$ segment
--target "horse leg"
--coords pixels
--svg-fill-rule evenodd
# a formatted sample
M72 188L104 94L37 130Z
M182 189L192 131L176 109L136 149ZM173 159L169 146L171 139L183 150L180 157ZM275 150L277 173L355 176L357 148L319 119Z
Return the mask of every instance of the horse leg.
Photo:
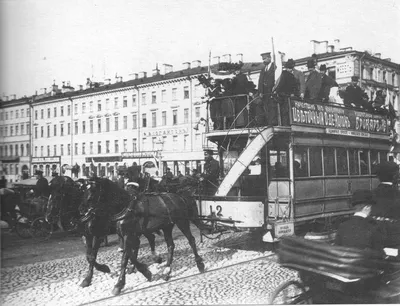
M148 239L152 255L152 258L154 262L159 264L162 263L162 259L161 256L157 255L156 251L155 250L155 235L152 233L147 233L143 235Z
M168 254L166 266L163 272L163 276L162 278L166 281L170 280L171 269L171 265L173 260L173 256L175 245L173 241L172 234L172 230L174 226L174 224L168 224L167 226L163 228L164 236L164 238L166 242L168 250Z
M89 269L87 274L85 278L80 285L82 287L88 287L91 283L93 275L93 270L95 263L97 252L94 251L93 243L94 237L91 235L85 235L86 251L86 258L89 264Z
M191 247L195 257L196 264L200 273L204 273L205 270L205 266L203 260L199 255L197 251L197 249L195 239L192 234L190 228L190 224L188 220L180 220L175 223L188 240L189 244Z
M99 271L105 273L110 273L111 271L107 264L100 264L95 260L94 264L94 268ZM95 259L97 258L97 254L100 247L101 242L102 242L104 237L102 236L95 236L94 239L94 245Z
M132 239L127 239L128 246L127 244L125 248L129 248L131 253L130 259L131 259L132 264L134 264L139 272L140 272L146 277L148 281L152 281L152 274L148 269L147 265L145 264L140 263L137 259L139 249L140 245L140 234L134 234ZM133 249L133 254L132 252Z
M134 259L133 261L132 247L130 241L134 238L130 235L125 235L127 236L123 237L124 241L124 247L122 256L121 260L120 273L118 280L112 291L113 296L114 295L118 295L124 287L126 282L126 270L128 262L128 259L130 259L133 265Z

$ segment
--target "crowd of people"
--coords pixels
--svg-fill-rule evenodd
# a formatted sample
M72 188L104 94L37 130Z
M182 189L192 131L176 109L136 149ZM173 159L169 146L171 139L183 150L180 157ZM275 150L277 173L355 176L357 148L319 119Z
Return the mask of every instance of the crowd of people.
M368 96L358 84L360 79L356 76L351 77L351 83L344 90L340 90L336 81L327 74L328 69L325 64L318 65L317 57L313 55L307 62L307 74L295 69L295 61L291 58L283 64L283 69L279 78L275 81L275 72L277 68L272 59L270 51L261 54L264 66L260 73L257 90L255 85L242 71L240 63L234 65L234 78L217 79L200 76L199 81L207 91L205 99L209 106L210 119L212 120L214 130L237 128L248 126L258 126L289 125L289 109L285 97L292 96L310 103L335 103L383 115L395 116L393 108L385 106L386 94L384 90L377 91L375 99L371 101ZM332 96L333 88L337 88L336 94Z

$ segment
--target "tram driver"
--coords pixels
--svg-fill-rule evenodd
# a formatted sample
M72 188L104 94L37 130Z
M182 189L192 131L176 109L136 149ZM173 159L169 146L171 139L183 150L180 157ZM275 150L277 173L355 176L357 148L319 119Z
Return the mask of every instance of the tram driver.
M204 153L205 164L204 165L204 171L201 175L200 180L203 184L203 189L205 194L208 195L214 195L217 189L218 185L219 171L220 171L219 166L219 162L213 158L213 151L211 150L205 150Z

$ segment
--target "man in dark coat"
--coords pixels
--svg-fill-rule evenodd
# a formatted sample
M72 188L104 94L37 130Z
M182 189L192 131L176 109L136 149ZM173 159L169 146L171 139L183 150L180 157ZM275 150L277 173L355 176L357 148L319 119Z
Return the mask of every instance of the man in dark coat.
M45 197L49 197L49 191L50 193L48 180L44 177L43 176L43 171L41 170L37 170L36 173L37 180L34 192L35 197L39 197L43 196Z
M350 219L340 224L335 239L335 244L348 247L352 247L360 249L369 249L378 251L383 253L383 238L384 236L380 229L373 221L368 218L371 212L371 209L375 203L371 190L359 190L354 192L352 199L352 204L356 211Z
M344 104L349 107L354 106L360 108L369 109L368 101L368 97L364 91L358 85L358 83L359 77L355 76L352 76L351 81L352 79L352 83L348 86L346 88L344 98Z
M400 192L397 187L397 182L399 175L399 166L395 163L391 161L382 161L377 168L377 175L380 183L374 191L374 197L376 204L372 209L371 215L375 217L379 220L381 220L380 224L387 234L387 239L385 243L386 246L394 246L400 249Z
M256 119L258 125L278 125L277 116L277 106L275 102L271 97L272 91L275 84L275 72L276 68L275 64L271 62L271 56L270 52L260 54L263 60L264 66L260 73L258 85L258 91L259 95L263 102L259 104L259 108L257 110L257 115Z
M203 181L204 193L208 195L214 195L217 189L218 185L219 171L220 171L219 166L219 162L213 158L213 154L212 150L205 150L204 153L205 164L204 165L204 171L201 175L200 181Z
M232 80L232 95L248 95L250 88L250 83L246 75L239 70L235 70L235 76ZM248 121L248 111L246 107L247 105L247 96L240 96L235 98L235 107L236 127L243 127L247 125Z
M309 74L306 81L305 96L305 100L306 98L309 102L314 103L317 101L319 93L321 89L322 79L320 73L316 71L315 66L315 61L311 59L307 61L307 67L309 70Z
M327 70L326 65L324 65L324 64L320 66L320 72L322 80L321 83L321 87L318 98L324 102L329 102L329 97L331 88L334 87L338 87L338 85L335 80L326 74Z
M141 169L141 167L136 164L138 163L134 162L133 162L132 166L127 169L128 179L129 177L129 182L134 182L138 183L139 181L139 176Z

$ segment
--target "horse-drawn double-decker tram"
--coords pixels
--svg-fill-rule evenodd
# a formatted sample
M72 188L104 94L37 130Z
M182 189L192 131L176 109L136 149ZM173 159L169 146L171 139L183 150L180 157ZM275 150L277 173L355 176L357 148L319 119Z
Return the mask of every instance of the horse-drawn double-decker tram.
M331 103L311 103L291 97L280 98L280 115L277 126L259 126L250 116L246 125L239 128L235 121L223 130L211 130L206 133L207 139L216 145L219 158L221 179L215 195L201 196L197 201L200 215L205 218L214 215L214 225L242 230L263 228L266 233L263 237L263 241L271 241L285 235L292 235L303 229L313 232L326 230L335 225L335 221L353 212L350 202L351 193L358 189L374 189L379 182L374 174L374 166L383 160L387 160L390 147L388 121L386 116L370 113L364 110ZM247 108L251 107L251 97ZM285 126L280 122L290 123ZM283 113L284 108L289 112Z

